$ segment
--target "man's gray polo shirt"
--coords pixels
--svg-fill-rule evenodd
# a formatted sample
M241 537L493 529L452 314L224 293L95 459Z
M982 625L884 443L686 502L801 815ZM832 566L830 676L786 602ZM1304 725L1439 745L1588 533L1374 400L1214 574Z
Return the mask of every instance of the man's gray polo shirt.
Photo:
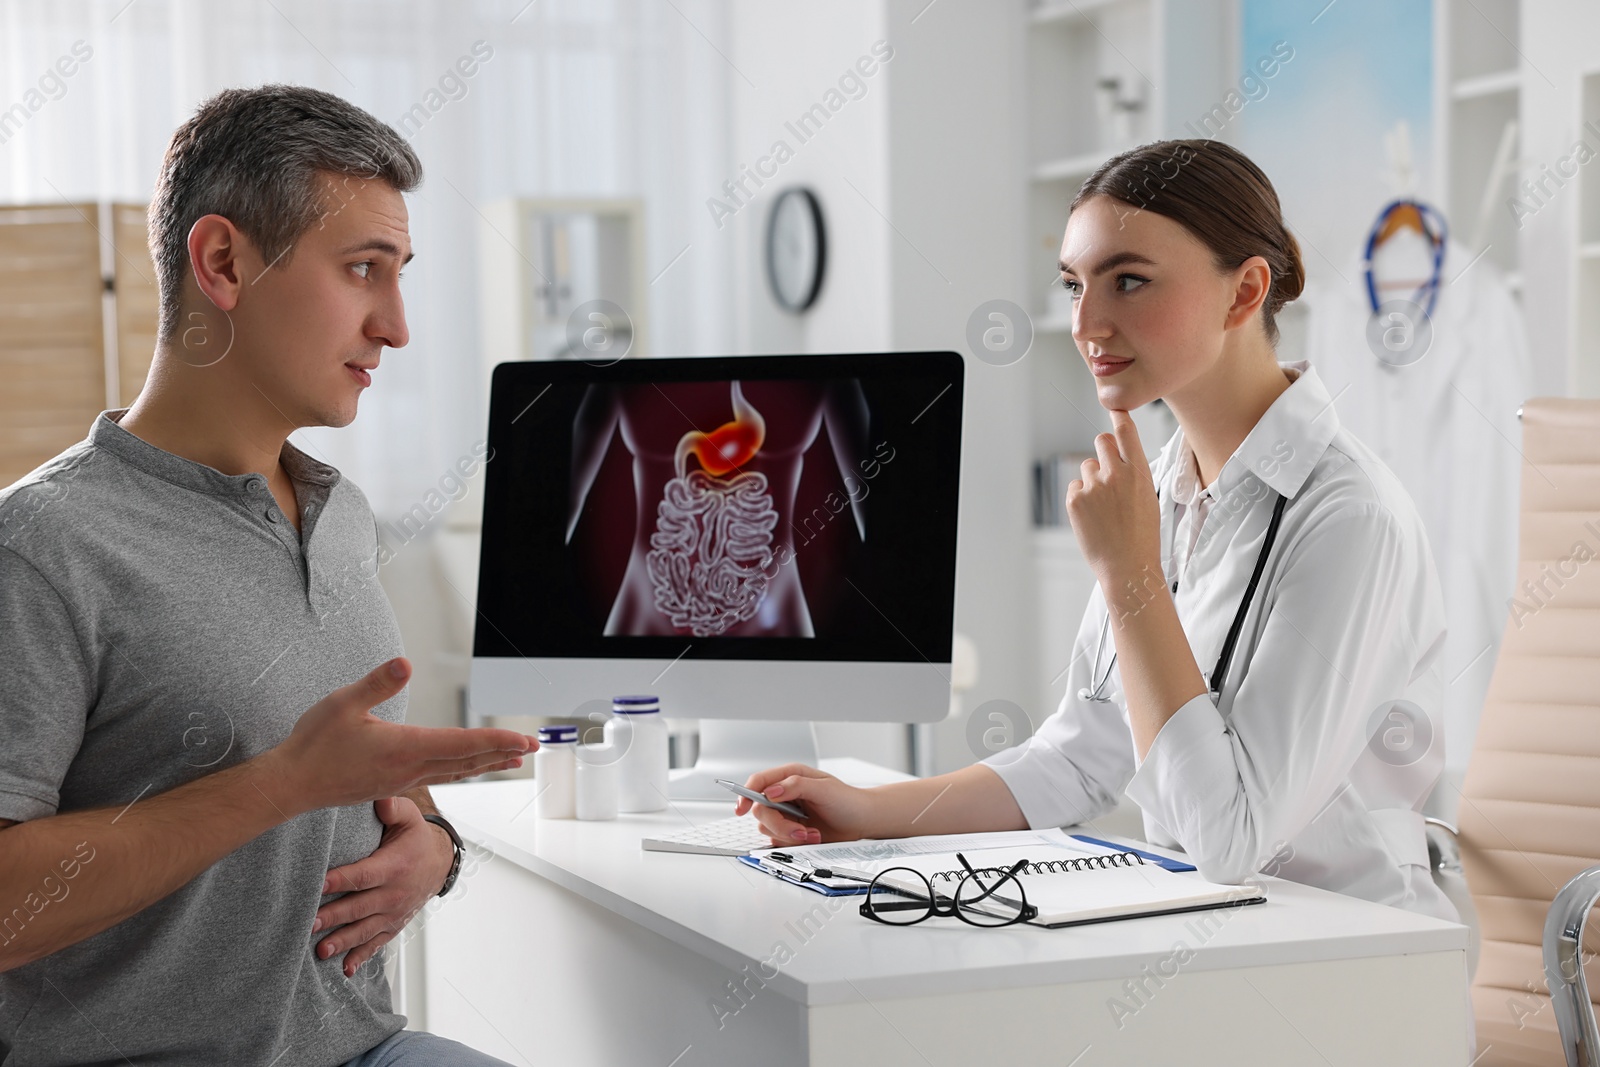
M402 650L397 624L376 578L378 548L374 518L362 493L335 470L286 445L280 459L294 483L302 514L298 535L259 475L231 476L160 450L119 427L113 411L97 418L88 437L0 494L0 818L24 821L95 806L123 807L264 752L285 739L304 710ZM0 1063L38 1065L144 1063L289 1067L343 1064L403 1026L382 973L383 951L351 980L344 977L342 955L317 960L311 928L326 871L373 853L383 830L370 805L312 811L274 828L225 857L166 899L88 939L0 975ZM64 874L23 901L1 901L0 936L7 939L44 908L71 907L71 879ZM404 721L404 693L374 709L382 719Z

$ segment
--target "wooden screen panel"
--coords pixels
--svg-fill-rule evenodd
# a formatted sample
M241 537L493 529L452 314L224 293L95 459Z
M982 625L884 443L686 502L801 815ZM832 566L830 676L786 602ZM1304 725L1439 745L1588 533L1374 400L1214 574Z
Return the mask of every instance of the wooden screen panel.
M131 405L142 387L149 370L156 342L159 307L155 268L148 246L147 211L144 205L119 205L113 205L112 233L115 251L114 269L119 402L123 406Z
M0 487L11 483L83 437L106 400L102 310L103 290L95 204L0 208L0 390Z

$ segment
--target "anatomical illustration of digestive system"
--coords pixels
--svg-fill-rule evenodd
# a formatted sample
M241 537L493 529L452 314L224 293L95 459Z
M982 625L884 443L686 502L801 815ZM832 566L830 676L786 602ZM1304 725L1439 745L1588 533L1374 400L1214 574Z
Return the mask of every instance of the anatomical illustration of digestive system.
M839 595L846 538L866 543L867 441L871 415L860 381L853 379L811 381L763 380L589 385L573 416L572 461L565 538L572 551L573 579L595 609L604 604L604 636L759 637L808 638L817 636L811 593L827 613ZM817 463L806 478L808 455ZM805 552L805 574L796 559Z
M773 553L773 532L778 520L766 474L742 468L760 452L766 436L766 420L744 397L738 381L730 383L734 419L707 433L692 429L677 442L674 458L675 476L665 483L646 562L655 609L676 627L699 637L714 637L755 616L766 593Z

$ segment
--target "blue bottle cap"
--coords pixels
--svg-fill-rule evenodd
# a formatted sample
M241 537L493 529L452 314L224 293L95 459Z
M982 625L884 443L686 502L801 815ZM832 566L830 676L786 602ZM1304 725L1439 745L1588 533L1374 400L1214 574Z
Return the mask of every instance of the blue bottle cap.
M627 695L613 697L612 703L614 712L620 714L642 714L659 712L659 698L651 695Z
M552 743L566 743L575 742L577 738L577 727L572 725L540 726L537 731L537 736L541 744Z

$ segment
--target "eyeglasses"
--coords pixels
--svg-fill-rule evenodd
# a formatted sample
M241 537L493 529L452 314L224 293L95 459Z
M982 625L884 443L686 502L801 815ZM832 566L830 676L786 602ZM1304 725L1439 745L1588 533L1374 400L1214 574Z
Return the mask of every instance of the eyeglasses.
M904 926L914 925L934 916L953 916L971 925L983 927L1000 927L1031 920L1039 915L1037 908L1027 903L1024 889L1016 875L1028 866L1028 860L1019 860L1008 868L974 868L962 854L956 853L965 873L943 872L933 877L936 882L960 874L953 894L944 897L934 889L927 876L912 868L896 867L879 872L871 881L859 909L864 917L889 925Z

